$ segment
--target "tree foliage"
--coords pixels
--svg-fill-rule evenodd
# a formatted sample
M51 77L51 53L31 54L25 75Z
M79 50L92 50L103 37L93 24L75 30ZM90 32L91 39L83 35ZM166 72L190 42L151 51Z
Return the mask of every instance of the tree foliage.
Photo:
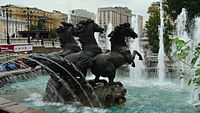
M31 30L34 30L32 31L37 30L39 31L46 30L45 27L45 19L41 19L43 18L39 19L37 25L31 25Z
M54 29L49 32L50 34L49 33L49 38L57 38L58 36L58 32L57 34L56 29Z
M151 47L152 52L157 53L158 53L159 47L159 34L160 18L160 11L159 2L154 2L148 9L149 18L145 25L146 30L147 28L147 33L148 41ZM170 34L171 36L174 29L175 28L173 24L171 24L170 18L165 18L169 16L166 13L165 12L164 17L165 17L164 22L164 43L165 51L167 54L167 56L170 51L171 46L171 42L169 38Z
M189 20L191 20L197 16L200 16L200 0L166 0L165 2L167 6L168 6L166 12L167 10L167 13L171 16L174 21L181 12L183 7L184 8L186 9L188 13L187 13Z
M200 86L200 64L199 60L200 56L200 43L195 47L192 48L186 44L189 42L186 42L177 38L174 38L176 39L172 39L174 40L176 45L177 51L174 52L173 56L179 59L183 64L189 66L187 67L191 67L189 68L195 72L192 74L187 72L182 69L181 70L183 76L184 74L184 77L183 78L188 81L188 84L191 84L192 83L196 85L196 86ZM186 61L188 60L187 58L188 56L192 58L189 58L190 61Z
M147 33L148 41L151 47L152 52L157 53L159 49L159 38L158 27L160 26L158 26L160 23L160 16L159 12L160 12L158 3L153 3L148 9L149 18L145 25L146 30L147 28Z
M180 12L181 14L183 8L185 8L187 12L187 22L186 29L189 35L192 36L193 36L193 32L195 28L195 18L198 16L200 16L200 0L165 0L164 5L165 3L164 7L165 6L164 8L165 10L172 20L176 20L178 15L180 15Z

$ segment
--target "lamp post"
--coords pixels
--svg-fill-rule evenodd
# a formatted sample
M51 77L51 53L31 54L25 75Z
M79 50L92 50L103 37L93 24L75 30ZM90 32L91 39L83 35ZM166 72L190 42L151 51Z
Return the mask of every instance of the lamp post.
M17 26L17 20L16 18L15 29L15 38L16 38L18 33L17 28L18 24Z
M3 15L5 11L6 17L6 24L7 30L6 31L7 37L6 35L7 39L7 44L11 44L9 34L9 25L8 24L9 20L8 22L9 14L10 12L10 18L11 16L12 10L8 10L8 8L7 8L4 10L3 8L2 12L3 10Z
M30 15L29 8L25 8L28 10L24 10L24 12L27 16L27 20L28 34L28 41L27 41L30 45Z
M27 12L28 24L28 42L30 45L30 21L29 8L27 8Z

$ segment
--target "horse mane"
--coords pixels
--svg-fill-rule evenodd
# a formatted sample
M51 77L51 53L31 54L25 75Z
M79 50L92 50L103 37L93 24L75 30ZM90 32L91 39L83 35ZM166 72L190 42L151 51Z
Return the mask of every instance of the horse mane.
M76 25L76 29L78 32L82 32L86 27L87 24L88 26L88 24L93 22L94 24L94 21L90 19L86 19L88 20L83 20L77 23Z
M120 33L118 32L127 27L130 27L130 24L128 23L123 23L125 24L120 24L120 25L115 27L113 31L107 36L110 37L114 37L115 32L116 33Z
M130 24L128 23L123 23L125 24L120 24L120 25L115 27L114 30L118 31L123 29L127 27L130 27Z
M66 37L64 35L66 34L66 30L70 27L73 27L73 24L64 22L61 22L62 26L59 26L58 30L57 28L56 31L57 32L59 36L59 40L61 44L62 49L63 48L65 44L66 40Z
M56 31L59 35L60 34L64 33L64 29L65 30L69 27L73 27L73 24L64 22L61 22L62 26L59 26L58 30L57 28Z

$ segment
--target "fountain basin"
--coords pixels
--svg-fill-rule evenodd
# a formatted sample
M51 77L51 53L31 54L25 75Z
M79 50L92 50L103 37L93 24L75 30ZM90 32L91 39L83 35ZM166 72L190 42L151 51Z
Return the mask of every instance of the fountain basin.
M177 85L173 83L164 85L155 84L154 80L148 79L143 82L137 83L135 81L131 81L129 77L118 77L116 81L119 80L124 84L124 86L127 90L126 103L119 105L115 105L111 107L105 108L95 108L87 107L83 106L78 103L74 103L44 102L42 98L45 94L46 85L50 77L48 76L42 76L28 81L24 81L13 84L8 84L0 89L1 91L0 96L7 99L17 102L21 104L32 108L50 112L55 113L84 113L88 112L95 113L120 113L124 112L128 113L137 112L165 112L192 113L196 112L195 108L187 102L190 97L189 92L180 89Z

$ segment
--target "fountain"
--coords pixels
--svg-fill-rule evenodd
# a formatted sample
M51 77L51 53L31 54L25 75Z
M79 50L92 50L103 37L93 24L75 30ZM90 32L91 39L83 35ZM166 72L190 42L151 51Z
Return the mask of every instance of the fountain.
M145 71L145 66L143 62L143 61L138 60L138 58L136 58L135 61L136 65L137 63L136 67L133 67L129 66L130 70L129 76L134 83L136 82L137 84L141 82L143 79L142 75L147 74L143 71ZM130 40L130 51L136 50L140 52L141 54L143 51L142 47L141 47L139 42L140 38L140 37L136 39L133 41L134 40ZM132 28L134 28L135 32L138 33L137 16L134 18L132 18Z
M160 19L161 23L160 24L159 41L160 39L159 43L159 47L158 58L158 62L157 66L158 70L157 69L158 73L159 82L162 83L165 81L165 73L166 75L165 68L165 60L164 45L163 38L164 22L163 7L163 2L164 1L160 0Z
M69 23L73 22L71 20L71 11L68 5L68 11L67 9L68 17L67 22Z
M199 39L200 31L200 27L199 29L200 23L200 17L199 17L195 19L195 27L194 36L192 40L191 38L190 47L192 47L193 49L198 46L198 43L200 43L200 37ZM194 104L199 107L200 105L200 100L198 99L200 99L199 95L200 97L200 90L199 86L194 86L196 85L192 84L191 91L191 95L190 102ZM200 58L198 58L196 64L193 66L200 68L199 62L200 64ZM196 71L192 69L188 70L189 69L185 70L190 73L189 74L193 75L195 72ZM188 57L189 57L188 59L191 61L192 60L190 59L194 57L192 55L194 55L190 53ZM194 76L193 78L195 78ZM193 57L191 57L190 56L191 56Z
M95 38L98 44L99 44L99 33L97 32L93 35L95 35ZM95 21L98 25L98 18L97 20L98 14L97 12Z
M180 39L185 41L186 42L190 40L188 35L186 31L186 22L187 20L186 9L183 8L181 13L177 18L176 23L176 27L177 37ZM178 59L174 59L175 65L179 68L183 69L185 71L189 69L188 66L187 66L182 63L178 61L176 60ZM181 79L181 88L184 89L187 87L185 82L187 82L183 79ZM173 44L172 48L172 52L173 54L176 50L175 44ZM182 74L181 76L183 76Z
M107 50L111 50L111 45L110 40L108 36L111 32L113 29L112 22L110 20L109 23L107 27L106 34L106 48Z
M183 8L181 13L177 18L176 22L177 24L176 28L177 32L177 37L182 40L188 43L185 45L189 46L194 49L194 48L200 41L199 36L200 30L199 28L200 18L196 18L195 21L195 27L196 27L194 31L192 32L194 33L193 37L189 36L186 30L187 13L186 9ZM200 93L199 88L192 84L189 87L187 84L188 81L186 81L183 79L181 79L181 86L183 89L187 89L190 90L191 94L189 101L189 103L195 104L196 103L199 103L199 95ZM177 67L181 69L185 72L189 74L189 75L193 75L194 74L194 70L189 66L184 64L185 63L179 62L176 60L178 59L174 59ZM185 60L186 63L190 63L194 55L190 52L189 53ZM196 67L199 67L197 66L199 65L195 64ZM197 61L198 63L200 59L198 59ZM188 76L188 78L191 78L191 76ZM173 50L173 52L175 51L177 50ZM180 75L183 76L185 75ZM199 105L197 104L195 105Z
M176 21L177 25L176 27L177 35L179 38L180 39L185 41L186 42L190 40L188 35L186 31L186 22L187 20L186 9L183 8L181 14L178 16Z
M33 79L26 81L18 81L17 83L4 85L4 87L0 87L0 96L33 108L42 110L54 113L65 113L63 112L72 113L89 113L87 112L96 113L111 113L134 112L177 112L196 113L195 109L186 102L186 99L189 98L189 93L185 90L180 90L179 84L173 85L164 85L152 84L151 79L145 79L142 86L138 87L136 81L132 81L129 77L117 77L116 79L123 83L124 88L117 85L110 85L101 83L93 84L94 81L90 80L86 80L83 74L69 61L60 56L52 55L32 54L23 58L28 60L28 64L34 66L34 62L38 63L45 67L48 74L40 74L45 76L43 76ZM139 67L136 71L140 70L134 75L141 75L142 70L142 66L138 66L142 63L141 62L137 63L137 57L135 60L136 68ZM134 40L131 45L131 48L137 49L141 51L139 48L139 40ZM132 78L139 80L141 76ZM53 100L51 101L44 101L43 97L48 100ZM106 106L106 108L98 108L93 106L103 107ZM195 36L199 36L199 32L196 32ZM126 100L123 98L126 94ZM117 59L117 62L122 60ZM199 25L199 18L197 23ZM136 83L136 86L132 85ZM123 53L127 54L126 51ZM126 93L127 89L128 93Z

